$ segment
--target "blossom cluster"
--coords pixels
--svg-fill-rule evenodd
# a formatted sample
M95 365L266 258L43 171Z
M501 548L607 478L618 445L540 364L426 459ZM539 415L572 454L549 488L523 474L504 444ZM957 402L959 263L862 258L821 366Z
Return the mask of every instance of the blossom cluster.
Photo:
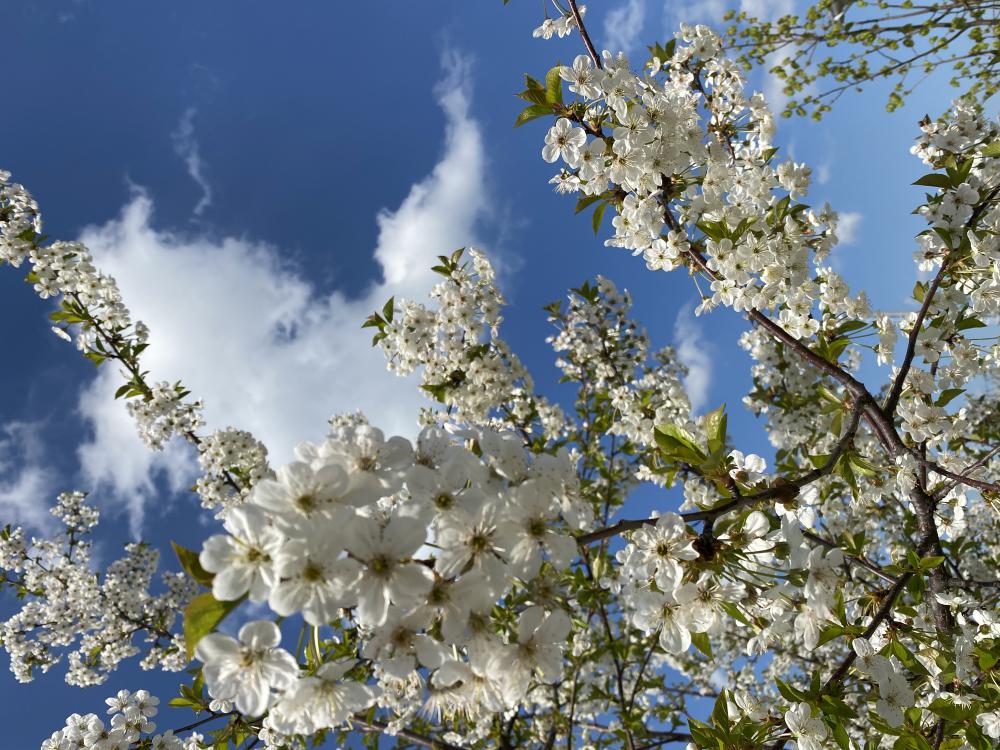
M205 474L198 484L206 508L233 501L231 495L241 497L258 477L268 474L264 447L243 431L223 430L205 440L196 434L203 425L202 402L187 400L189 393L180 383L158 382L148 383L139 358L148 345L149 331L145 324L132 318L114 278L98 269L89 250L79 242L55 241L45 245L38 205L22 185L11 182L10 172L0 171L0 262L19 268L26 260L31 269L26 278L41 299L57 298L60 306L50 314L56 335L75 342L80 351L98 365L110 360L118 364L126 380L115 396L127 398L127 409L134 420L140 437L151 449L160 450L175 435L197 444Z
M391 302L383 312L386 317L376 315L368 320L381 328L375 339L388 360L390 370L402 376L421 369L421 388L446 408L423 416L424 423L489 424L498 429L516 429L542 435L550 439L558 437L565 429L565 420L560 408L535 393L532 379L519 358L499 335L504 298L496 285L496 274L485 254L474 248L458 250L450 258L443 256L435 270L444 277L429 293L437 309L412 301L403 301L394 309Z
M142 689L133 693L127 690L120 690L114 697L106 699L108 721L93 713L84 715L74 714L67 718L65 727L55 732L41 744L41 750L128 750L142 739L150 750L199 750L200 746L192 742L182 742L171 730L155 735L156 725L152 720L158 713L159 699Z
M27 538L22 529L7 527L0 536L0 584L14 590L22 600L19 610L0 624L0 642L10 658L10 669L21 683L31 681L37 671L46 672L63 658L68 648L66 682L80 686L103 683L123 659L143 653L142 667L178 671L185 666L183 639L172 631L180 612L195 593L194 583L183 574L165 573L162 577L163 592L157 594L150 591L159 553L142 543L127 544L125 556L113 562L100 575L92 569L92 543L89 538L98 522L97 510L86 503L83 493L63 493L51 512L65 525L62 533L53 539ZM142 647L133 641L142 635Z
M614 411L614 420L607 430L608 434L622 436L645 448L654 446L654 425L669 423L685 423L690 417L691 406L682 381L686 371L678 362L672 346L653 353L651 363L648 335L629 315L633 303L628 290L620 291L610 279L598 277L594 285L586 284L569 295L566 306L549 306L550 320L559 332L547 339L559 356L556 363L567 381L585 383L588 390L608 394ZM647 470L641 477L649 480L652 476Z
M820 284L810 278L810 260L822 261L835 241L836 215L827 209L817 212L796 201L807 192L811 170L791 161L774 166L773 118L760 94L745 98L743 73L721 55L719 39L706 27L683 27L670 59L653 58L642 75L631 72L627 58L605 52L600 68L584 54L558 72L579 100L563 108L564 114L547 133L543 159L565 164L553 181L560 192L579 193L615 207L614 237L605 242L643 256L650 270L671 270L684 264L709 276L712 295L704 295L701 311L723 304L738 309L780 310L781 323L796 337L812 335L817 327L809 312L821 294Z
M215 698L234 701L238 710L254 717L270 707L269 724L280 733L305 733L337 725L419 667L429 669L428 696L415 696L447 712L497 711L517 705L535 676L548 683L557 680L562 673L561 645L569 630L569 619L558 607L534 605L521 612L517 627L507 630L493 621L492 606L515 588L528 593L539 578L566 568L577 554L568 520L578 518L573 466L566 454L528 456L519 437L484 429L457 440L439 428L425 428L415 447L401 437L386 438L378 428L356 422L335 428L325 443L299 445L296 461L278 469L275 478L258 481L246 503L223 511L226 534L209 537L199 558L204 569L213 574L212 593L217 600L230 601L247 596L284 617L300 614L315 628L337 622L342 630L358 630L364 665L337 662L319 676L300 674L294 658L278 647L279 632L267 622L244 627L240 644L227 636L209 635L197 646L209 692ZM319 717L316 706L324 700L348 707ZM374 677L377 690L365 684Z
M575 17L570 10L559 8L560 12L559 16L555 18L546 17L542 24L533 31L533 37L545 39L550 39L554 36L562 38L572 33L579 28L578 24ZM585 15L587 10L587 5L578 5L578 11L582 19Z
M245 501L253 486L262 479L273 476L267 458L267 448L249 432L227 427L200 439L198 443L198 460L202 473L196 483L195 488L201 499L202 506L209 509L238 505Z

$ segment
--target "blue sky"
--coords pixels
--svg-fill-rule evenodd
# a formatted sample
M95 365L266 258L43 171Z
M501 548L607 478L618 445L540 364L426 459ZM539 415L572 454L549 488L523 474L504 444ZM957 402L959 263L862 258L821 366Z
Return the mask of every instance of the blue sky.
M621 250L604 248L585 217L573 217L573 200L555 195L547 182L553 170L539 158L544 126L538 122L514 130L523 72L538 75L581 52L577 38L545 42L530 37L542 14L534 2L337 3L171 2L54 0L5 4L0 10L5 36L5 103L0 125L0 164L35 193L52 237L87 240L101 265L118 278L128 304L153 330L147 365L159 379L181 379L206 401L210 427L241 426L258 433L281 462L298 440L320 438L331 413L363 409L377 425L412 434L421 397L412 382L391 377L358 327L367 313L391 294L420 298L432 284L426 269L435 255L475 242L496 258L508 298L505 335L533 371L539 390L561 398L541 307L600 272L635 294L637 318L648 326L654 343L683 346L701 412L728 401L738 448L768 454L760 425L737 408L749 384L749 360L735 343L746 322L725 310L694 319L695 292L685 275L652 274ZM180 445L154 457L139 445L122 407L108 398L117 375L95 369L48 331L47 304L36 299L15 270L0 271L0 519L44 529L47 506L62 489L89 490L104 514L101 554L107 561L135 533L162 544L172 537L194 548L209 531L190 492L191 455ZM826 200L849 216L854 229L835 261L854 288L865 287L877 307L902 310L917 273L909 259L919 223L910 213L922 194L909 184L925 170L908 152L920 115L941 113L951 96L943 82L931 79L900 112L884 113L885 86L844 96L824 122L781 121L776 141L785 153L814 167L813 204ZM64 687L59 668L25 688L0 675L0 692L7 715L24 717L5 726L6 747L32 749L72 712L97 710L120 687L150 686L166 700L179 678L124 669L105 686L83 691ZM657 0L592 2L587 21L598 45L623 46L640 58L644 44L670 38L678 20L706 20L725 5L699 5L697 12ZM750 8L773 13L785 6L754 1ZM161 712L162 727L184 721ZM670 508L678 499L669 495L654 502Z

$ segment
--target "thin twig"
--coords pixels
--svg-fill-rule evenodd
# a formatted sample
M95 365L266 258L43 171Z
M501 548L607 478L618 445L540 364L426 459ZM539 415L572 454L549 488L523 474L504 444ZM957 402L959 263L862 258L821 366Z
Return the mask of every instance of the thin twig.
M568 0L569 5L579 30L581 38L593 62L598 69L603 68L602 62L592 42L583 22L582 15L579 10L576 0Z

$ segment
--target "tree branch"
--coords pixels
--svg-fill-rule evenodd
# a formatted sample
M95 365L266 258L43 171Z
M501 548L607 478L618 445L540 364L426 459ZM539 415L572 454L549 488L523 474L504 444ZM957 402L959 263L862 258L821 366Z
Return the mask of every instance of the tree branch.
M581 38L596 68L601 69L603 68L602 62L595 48L587 31L577 4L576 0L567 0L579 30Z
M749 507L766 500L797 495L801 488L832 472L840 457L853 441L859 425L862 402L855 402L847 429L822 467L814 469L793 480L782 480L770 488L756 493L735 497L730 501L709 509L681 514L685 522L711 521L729 512L745 507ZM657 518L623 520L611 526L576 536L577 543L584 547L601 540L656 523Z
M394 734L416 745L435 750L466 750L466 748L456 745L406 729L401 729ZM389 728L387 723L377 719L369 719L359 715L351 716L351 722L364 731L381 733L385 736L385 730Z

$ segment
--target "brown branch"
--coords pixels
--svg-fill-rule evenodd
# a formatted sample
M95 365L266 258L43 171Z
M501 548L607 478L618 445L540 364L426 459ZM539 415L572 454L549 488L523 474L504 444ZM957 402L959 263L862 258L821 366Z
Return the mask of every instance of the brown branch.
M466 750L466 748L453 744L406 729L402 729L396 732L396 736L400 737L414 744L433 750ZM369 719L357 714L351 717L351 722L359 727L362 731L382 733L385 737L385 731L388 727L387 723L377 719Z
M884 620L889 617L896 600L914 573L907 572L900 576L889 590L865 631L862 637L869 640ZM837 667L820 690L820 695L827 693L838 685L842 681L857 658L857 653L852 649ZM779 738L767 750L779 750L784 747L787 741L785 738Z
M889 395L883 408L886 415L891 418L894 413L904 386L904 382L915 356L915 347L925 319L928 313L934 297L941 284L948 269L948 257L946 256L926 293L908 338L906 351L899 371L894 381ZM1000 184L979 202L965 225L965 229L971 229L988 206L994 199L1000 191Z
M935 472L952 480L953 484L963 484L987 492L1000 492L1000 485L993 483L979 480L945 469L933 461L914 454L917 463ZM985 460L987 460L1000 449L999 447L992 450ZM974 464L971 468L977 468L979 464ZM963 471L968 471L971 469L967 469Z
M956 477L939 488L934 493L935 497L941 496L949 491L958 484L972 481L976 481L967 476L968 473L984 465L1000 452L1000 444L992 449L982 457L975 462L964 468ZM941 473L938 468L933 468L934 471Z
M580 35L589 55L597 68L602 70L603 66L600 57L597 53L585 26L577 4L576 0L567 0L579 30Z
M899 577L887 593L878 610L873 617L862 637L869 640L884 620L889 617L896 600L899 595L912 576L913 572L907 572ZM858 656L854 649L842 660L823 686L821 693L826 693L842 681Z
M881 567L864 557L844 553L840 546L832 540L827 539L812 532L804 529L802 532L804 537L828 549L840 549L846 559L854 564L867 570L888 583L893 584L897 583L897 578L885 572Z
M832 472L839 458L852 442L859 426L861 408L861 402L855 402L848 427L823 466L812 470L793 480L781 480L770 488L753 494L738 496L727 502L710 509L681 514L685 522L711 521L731 511L751 506L766 500L797 495L801 488ZM657 518L622 520L615 524L586 534L577 535L576 539L579 545L584 547L601 540L656 523Z
M922 330L923 324L933 299L945 276L948 266L947 258L945 258L926 293L909 335L903 360L883 408L884 413L890 417L894 414L904 386L904 382L914 359L917 340Z

